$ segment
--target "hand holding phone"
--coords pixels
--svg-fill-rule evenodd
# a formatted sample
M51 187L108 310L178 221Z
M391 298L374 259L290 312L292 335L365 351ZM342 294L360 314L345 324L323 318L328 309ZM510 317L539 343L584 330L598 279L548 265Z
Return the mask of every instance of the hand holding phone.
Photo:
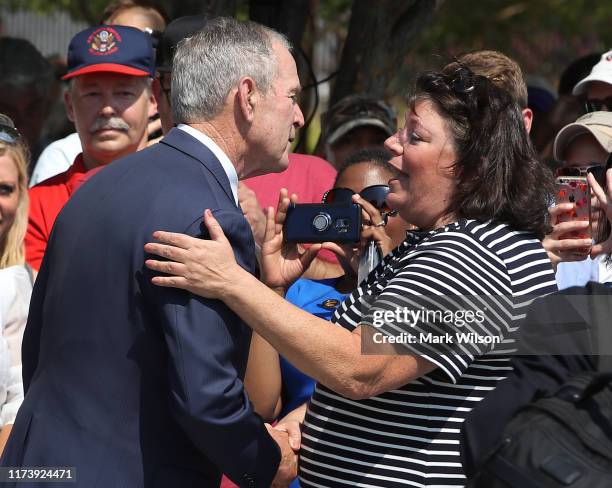
M574 230L566 233L559 236L559 239L592 239L591 208L591 196L590 187L586 177L564 176L560 176L556 178L556 201L557 205L570 203L574 205L571 210L559 213L557 217L557 223L577 221L588 222L588 225L584 226L579 230Z

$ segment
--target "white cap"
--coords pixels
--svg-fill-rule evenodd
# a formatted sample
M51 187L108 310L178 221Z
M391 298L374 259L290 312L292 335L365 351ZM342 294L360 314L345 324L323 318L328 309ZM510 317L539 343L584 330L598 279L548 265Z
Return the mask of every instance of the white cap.
M586 86L589 82L598 81L612 85L612 49L602 55L600 60L592 69L590 74L575 85L572 91L572 95L582 95L586 90Z

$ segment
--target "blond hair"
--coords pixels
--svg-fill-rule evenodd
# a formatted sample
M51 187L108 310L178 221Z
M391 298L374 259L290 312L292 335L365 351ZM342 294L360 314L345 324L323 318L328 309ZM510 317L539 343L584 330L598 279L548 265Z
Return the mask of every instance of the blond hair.
M28 190L28 172L29 152L24 143L20 142L16 144L7 144L0 141L0 156L9 156L17 168L18 176L18 204L14 222L3 240L0 238L0 269L15 265L20 265L25 263L25 259L24 238L26 233L28 222L29 197Z

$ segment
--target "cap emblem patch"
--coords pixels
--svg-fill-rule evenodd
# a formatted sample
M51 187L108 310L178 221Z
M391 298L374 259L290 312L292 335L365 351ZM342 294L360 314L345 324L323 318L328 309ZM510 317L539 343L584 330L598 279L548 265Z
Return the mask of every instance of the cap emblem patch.
M112 54L118 51L119 47L118 45L121 41L121 36L113 28L104 27L93 32L88 39L87 42L89 46L89 52L94 55L103 56Z

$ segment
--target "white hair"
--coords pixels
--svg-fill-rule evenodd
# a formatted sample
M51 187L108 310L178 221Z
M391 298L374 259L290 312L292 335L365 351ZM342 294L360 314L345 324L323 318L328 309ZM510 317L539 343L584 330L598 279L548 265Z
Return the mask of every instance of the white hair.
M198 32L191 37L184 39L176 48L172 65L172 82L171 99L174 121L178 123L191 123L209 120L219 114L224 106L230 90L235 87L241 78L248 76L254 80L257 88L265 94L270 88L277 74L277 62L272 47L273 42L279 43L287 49L291 48L289 41L280 33L251 21L240 22L232 18L220 17L210 21Z

